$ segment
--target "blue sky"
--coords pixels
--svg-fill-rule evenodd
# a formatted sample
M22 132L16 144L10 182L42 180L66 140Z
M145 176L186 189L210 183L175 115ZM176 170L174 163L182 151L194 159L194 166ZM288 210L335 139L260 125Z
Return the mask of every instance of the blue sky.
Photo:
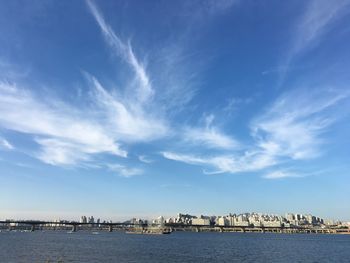
M349 170L350 166L350 84L350 1L273 1L265 2L230 0L180 1L92 1L0 1L0 218L57 218L78 219L82 214L116 220L137 216L141 217L170 216L179 212L197 214L226 214L252 211L281 214L288 212L309 213L328 218L350 220Z

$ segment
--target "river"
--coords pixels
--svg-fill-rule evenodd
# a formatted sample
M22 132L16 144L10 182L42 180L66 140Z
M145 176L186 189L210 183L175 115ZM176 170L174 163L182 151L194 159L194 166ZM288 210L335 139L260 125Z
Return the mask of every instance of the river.
M79 231L75 233L69 233L61 231L10 232L6 231L0 233L0 262L82 262L86 263L95 262L182 262L262 262L343 262L350 263L350 235L306 234L243 233L210 233L176 232L169 235L147 235L127 234L120 232L103 232L95 233L84 231Z

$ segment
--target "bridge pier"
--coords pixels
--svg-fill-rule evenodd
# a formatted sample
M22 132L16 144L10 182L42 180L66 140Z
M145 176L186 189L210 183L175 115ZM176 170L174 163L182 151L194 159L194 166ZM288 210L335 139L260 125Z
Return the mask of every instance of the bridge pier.
M35 225L33 225L35 224L31 225L31 230L29 231L34 232L35 230Z
M111 225L109 225L108 231L111 232L113 231L113 226Z
M70 231L75 232L77 231L77 225L73 224L75 225L72 225L72 230Z

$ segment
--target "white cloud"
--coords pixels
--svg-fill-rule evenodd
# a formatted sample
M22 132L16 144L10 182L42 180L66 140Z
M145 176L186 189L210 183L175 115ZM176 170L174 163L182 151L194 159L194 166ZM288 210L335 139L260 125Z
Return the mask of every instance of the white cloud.
M96 109L101 116L105 121L104 125L110 128L110 132L123 141L130 142L149 141L163 137L168 134L169 130L162 117L151 110L134 104L125 99L119 98L106 91L98 80L94 77L88 74L85 74L88 78L94 89L94 102L97 107Z
M131 93L124 96L115 93L104 88L102 84L93 76L84 72L85 76L88 80L92 91L89 103L86 107L73 106L51 97L46 97L44 102L29 89L17 88L15 84L0 82L0 126L13 131L34 135L34 140L40 147L39 151L33 152L34 156L47 163L55 165L88 165L87 162L92 162L95 154L107 153L127 158L127 151L121 148L121 144L141 142L147 142L168 136L170 132L158 106L153 104L153 98L154 92L150 80L144 67L136 57L131 47L130 43L126 44L114 33L112 29L105 21L92 1L87 1L88 7L96 20L107 42L112 48L113 52L130 65L136 77L125 85L124 89Z
M173 42L169 45L162 45L157 49L156 53L152 53L152 58L155 63L150 64L154 73L152 83L154 83L155 93L154 100L156 100L158 109L166 112L170 115L173 115L183 110L195 96L197 92L198 78L201 66L199 65L198 60L194 60L193 57L199 54L195 52L184 52L186 43L179 42Z
M84 156L87 154L102 153L104 152L123 157L127 155L125 150L120 149L120 146L110 132L97 120L86 118L90 114L82 109L74 108L59 101L47 98L47 103L42 102L28 91L19 89L15 86L7 83L0 83L0 125L6 129L37 136L36 142L41 146L41 152L37 155L40 159L52 164L72 164L78 159L86 159L78 156Z
M99 152L92 148L88 149L89 146L73 142L66 141L63 139L58 139L52 138L48 139L44 139L36 139L36 141L41 147L41 151L34 155L39 159L44 162L53 165L76 165L82 162L86 162L90 160L89 153L97 153Z
M108 169L114 172L120 176L128 178L134 176L143 174L143 172L141 169L135 168L129 168L123 165L117 164L107 164Z
M14 146L5 139L0 137L0 150L2 147L8 150L13 150L14 148Z
M263 176L263 178L268 179L278 179L290 177L301 177L296 174L284 171L276 171L269 173Z
M297 27L296 34L291 52L292 52L291 56L297 55L299 53L312 46L319 41L322 36L332 27L333 23L342 17L348 11L346 7L350 2L347 0L336 0L334 1L320 0L307 1L308 5L305 12L301 18L299 22Z
M184 133L184 137L185 141L189 141L189 142L197 144L204 145L210 148L228 149L232 149L238 147L239 144L233 139L229 136L222 133L218 130L212 127L210 128L203 128L205 129L197 128L189 128L185 129Z
M144 155L140 155L139 157L138 155L138 158L141 162L149 164L153 162L153 160L152 160L148 157Z
M196 94L195 86L198 67L194 73L190 68L190 62L184 59L189 55L184 53L184 45L186 45L186 39L182 42L159 43L154 53L146 54L151 58L153 63L150 65L150 69L146 68L145 64L140 61L134 52L130 42L123 41L113 30L111 26L106 22L102 14L92 0L86 0L89 9L96 21L107 43L111 49L113 54L116 55L128 64L134 72L135 79L123 84L127 89L130 104L136 105L138 107L149 106L153 103L155 109L159 112L166 112L171 115L182 110L184 106L188 104ZM150 76L151 69L154 72L152 79Z
M53 98L46 97L46 103L43 102L28 90L20 89L8 83L0 82L0 126L10 130L28 134L35 135L35 141L40 147L40 152L33 153L36 157L47 163L55 165L72 165L91 160L92 154L107 153L123 157L127 157L127 152L119 146L123 143L146 142L166 136L168 132L167 126L163 123L162 118L155 115L149 110L146 114L143 107L130 106L129 101L118 98L104 89L97 79L90 75L85 74L89 80L93 89L90 108L82 108L74 107Z
M239 143L235 140L222 132L212 124L215 118L214 114L209 114L211 115L206 116L204 122L205 120L205 127L195 128L197 127L188 127L183 130L183 138L186 144L189 142L193 144L205 146L210 148L221 149L233 149L239 147Z
M103 114L108 120L109 125L118 138L128 142L143 141L150 141L167 135L169 131L164 119L161 115L160 107L154 100L155 91L151 84L150 78L144 66L135 55L129 42L125 43L120 39L109 24L105 20L93 1L86 0L88 7L96 21L113 53L130 65L135 75L138 84L133 85L133 80L125 83L123 89L130 92L124 98L120 95L116 96L106 91L98 80L89 74L85 74L94 87L96 99L96 105L101 109ZM132 89L125 89L131 85Z
M168 121L172 113L191 100L195 93L190 84L194 74L186 71L175 71L183 64L180 58L181 49L171 52L167 49L160 55L165 57L160 69L155 79L151 79L145 66L137 57L130 43L122 41L105 20L93 2L87 0L87 4L103 35L112 52L129 65L135 77L121 87L131 93L122 95L106 88L92 75L85 73L92 90L89 106L83 107L69 105L53 98L45 98L45 102L36 97L34 93L0 81L0 126L13 131L32 135L40 149L33 154L43 162L55 165L79 165L94 166L94 155L106 153L121 157L127 157L126 145L142 142L149 142L166 137L174 133L181 139L182 146L187 149L192 146L204 146L213 150L226 150L224 155L219 153L185 154L168 151L162 153L164 158L203 167L205 173L234 173L252 171L260 171L280 163L286 159L293 160L313 158L322 153L321 147L324 142L322 135L336 119L331 113L332 108L349 94L329 89L302 93L299 90L287 93L277 99L270 109L256 119L252 124L252 141L242 149L241 144L232 136L221 131L219 127L213 125L214 115L206 116L205 125L197 127L185 127L178 125L178 131L172 131ZM317 42L342 12L341 7L346 2L339 2L335 7L330 4L322 2L322 7L314 6L306 12L292 50L291 57L300 53ZM117 164L107 167L125 177L141 174L142 170ZM236 1L209 2L208 6L218 13L229 8ZM288 177L291 173L284 171L278 171L266 175L266 178ZM225 110L230 112L239 103L250 103L232 98ZM0 146L10 149L12 145L5 140L0 141ZM143 154L138 160L145 163L152 162ZM331 12L326 13L328 4Z
M280 66L281 80L282 83L290 66L297 57L315 47L323 40L322 38L326 33L330 31L336 22L349 12L349 8L350 1L346 0L336 0L332 1L324 0L314 0L305 2L307 5L305 11L297 22L295 30L291 34L293 37L285 59L284 64Z
M267 179L271 179L271 180L275 179L290 178L300 178L305 177L318 175L327 173L328 175L329 171L330 170L317 170L317 168L312 171L313 172L307 171L293 171L289 169L285 169L281 170L280 169L266 173L262 176L262 178Z
M164 158L189 164L205 167L204 173L208 174L225 173L234 173L254 171L260 171L288 161L313 158L322 154L321 146L326 140L322 136L337 118L337 108L343 100L349 96L349 93L341 90L323 89L313 90L309 89L308 91L296 90L286 93L277 99L270 109L254 120L251 127L253 141L251 145L246 145L247 152L237 151L225 154L218 154L214 152L210 155L185 154L168 151L162 152ZM270 178L280 176L291 177L293 173L289 173L285 172L278 172L265 176ZM213 118L207 118L207 126L211 125Z
M253 136L257 141L257 146L264 150L268 154L275 156L279 156L288 157L294 159L306 159L315 157L321 154L320 146L323 142L321 136L334 121L336 117L331 114L332 106L334 106L340 101L348 96L348 93L334 90L318 89L317 91L309 89L308 91L295 90L287 93L278 98L269 110L253 122L252 129Z
M163 157L170 160L178 161L183 162L189 164L202 164L206 163L207 160L204 158L197 157L189 155L173 153L174 152L162 152Z
M221 155L201 157L189 154L182 154L171 152L163 152L162 154L164 158L171 160L182 162L189 164L195 165L199 165L213 169L209 171L205 170L204 169L204 173L208 174L229 173L235 173L253 171L257 171L271 166L275 164L275 161L272 156L261 153L246 152L242 156L226 155Z
M86 0L87 4L91 12L99 26L107 42L111 47L116 55L120 57L131 66L139 83L136 93L139 101L144 102L150 99L154 92L148 75L147 75L145 67L141 64L135 55L131 46L129 42L126 44L116 35L111 26L106 23L102 15L99 11L95 5L92 0Z

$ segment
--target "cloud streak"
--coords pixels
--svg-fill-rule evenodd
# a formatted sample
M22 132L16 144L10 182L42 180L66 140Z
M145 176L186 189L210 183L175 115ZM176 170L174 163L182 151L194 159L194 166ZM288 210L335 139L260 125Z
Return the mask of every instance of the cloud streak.
M138 155L138 159L142 162L148 164L153 163L153 160L152 160L148 157L144 155L140 155L139 157Z
M109 154L125 158L127 157L127 150L121 148L121 144L131 144L139 142L148 142L167 136L169 132L166 122L159 112L153 109L159 107L152 105L154 92L145 68L135 55L130 44L122 41L105 21L102 15L92 1L87 1L87 5L98 25L107 43L115 54L130 66L134 73L135 78L125 85L129 86L136 81L138 85L132 85L131 96L122 96L106 89L94 76L86 72L82 72L89 84L89 104L82 109L63 102L56 98L48 97L44 103L29 89L19 88L14 84L0 81L0 126L10 130L30 135L38 146L39 150L32 153L32 155L44 162L53 165L73 166L86 164L94 161L94 155L101 154ZM8 148L10 144L3 142L4 146ZM120 172L127 174L127 169Z
M131 66L139 83L137 91L137 95L140 102L144 102L149 100L153 95L154 91L151 84L149 77L144 66L140 62L135 55L131 46L129 42L126 44L118 37L110 26L105 22L104 18L92 0L87 0L86 2L92 14L101 30L106 41L116 55L120 57Z
M185 154L170 152L162 152L163 157L170 160L182 162L193 165L198 165L211 169L202 171L206 174L234 173L246 172L251 171L258 171L265 168L269 167L275 164L273 159L269 156L258 152L253 153L248 151L241 156L236 156L232 154L209 156L202 157L190 154Z
M325 142L322 136L337 119L337 113L341 104L349 97L349 93L341 90L327 89L309 90L308 92L298 89L286 93L279 97L271 106L267 111L253 121L251 127L251 132L253 143L244 147L248 150L221 154L215 152L208 155L200 155L179 153L171 151L165 151L161 153L163 157L170 160L186 163L192 165L198 165L205 168L204 173L208 174L229 173L235 173L259 171L287 162L310 159L322 155L322 146ZM279 171L264 176L269 179L297 176L293 174Z
M311 159L322 155L322 147L326 141L323 136L337 119L334 109L350 96L348 92L331 88L303 89L295 89L280 96L269 107L250 122L248 139L244 143L238 140L234 133L214 124L214 115L206 116L204 125L185 125L179 122L187 118L175 116L179 109L191 101L196 92L192 87L192 81L198 72L193 73L185 67L178 67L187 64L181 60L182 48L164 48L158 51L159 59L151 60L157 64L146 68L142 60L137 57L130 42L124 41L115 33L92 0L86 0L87 6L113 55L122 61L132 72L132 77L120 86L121 90L113 90L106 86L92 74L82 72L88 84L87 104L77 106L65 103L56 98L48 97L44 102L29 88L19 88L14 84L0 81L0 126L5 129L25 134L35 143L37 148L32 155L48 164L62 166L82 166L99 168L103 167L120 175L126 177L142 174L143 170L119 164L101 163L97 164L97 155L112 155L112 158L126 158L135 145L141 143L147 144L162 139L167 149L162 149L161 155L166 159L202 167L205 174L256 172L264 172L267 179L294 177L293 173L283 170L268 173L264 170L289 162ZM289 56L287 64L300 54L317 44L321 38L344 13L343 8L347 2L339 1L334 5L324 2L319 6L315 2L311 3L300 22ZM211 9L198 10L203 14L219 14L229 9L237 1L210 1L206 3ZM230 112L238 105L251 103L252 99L231 99L223 111ZM0 148L15 149L7 140L0 138ZM145 155L138 156L139 161L146 163L153 162ZM152 68L156 73L153 80L150 74Z
M159 116L153 116L151 112L144 113L144 108L132 107L127 102L109 93L95 77L85 73L91 87L91 107L85 108L77 108L53 98L47 98L47 103L43 102L28 90L18 88L14 85L2 82L0 84L0 125L6 129L35 136L35 141L41 148L40 152L34 155L41 160L52 165L73 165L83 161L89 161L92 154L106 153L122 157L127 157L127 151L121 148L121 143L149 142L167 135L168 129Z
M264 175L263 178L268 179L279 179L291 177L301 177L301 176L294 173L292 173L284 171L278 170L279 171L275 171Z
M294 32L292 33L293 37L284 62L279 68L281 73L280 78L280 83L282 83L292 63L300 56L318 45L322 41L322 37L328 32L330 31L334 24L344 16L348 12L348 8L350 1L346 0L326 1L328 0L314 0L308 1L304 12L297 22Z
M117 138L126 142L130 142L151 141L155 139L162 138L168 134L168 127L162 117L150 110L143 107L139 107L126 99L123 99L116 96L107 91L95 77L89 74L85 74L93 90L93 101L96 107L95 110L105 121L104 125L110 128L111 133Z
M255 120L252 125L252 134L256 141L258 146L270 155L278 157L286 157L294 159L307 159L315 157L321 154L320 147L324 141L320 137L335 120L336 122L336 117L331 112L333 106L349 96L347 92L325 89L304 91L296 90L287 93L278 98L269 110L264 114Z
M290 56L291 58L295 56L313 46L318 43L323 35L329 31L333 24L343 16L347 13L346 6L350 4L349 0L337 0L332 2L324 0L314 0L309 2L307 7L297 26L295 39L294 39L292 47Z
M211 115L205 117L205 127L188 127L184 129L183 134L184 139L185 143L191 143L197 145L205 146L209 148L218 149L222 149L231 150L239 147L239 143L234 139L220 131L217 127L214 127L212 123L213 123L215 117L212 113Z
M107 164L108 169L113 172L114 172L118 175L122 177L128 178L134 176L143 174L143 172L141 169L135 168L130 168L123 165L117 164Z
M19 89L15 86L7 83L0 83L0 122L1 126L9 130L34 135L36 141L41 147L41 152L37 154L38 158L50 164L74 164L79 160L85 160L87 155L97 153L107 153L118 156L127 157L127 152L121 149L119 144L108 130L96 120L86 118L86 112L85 112L56 100L52 100L48 99L48 103L43 103L30 92L27 90Z
M8 150L12 150L15 149L13 145L5 139L0 137L0 149L3 148Z

